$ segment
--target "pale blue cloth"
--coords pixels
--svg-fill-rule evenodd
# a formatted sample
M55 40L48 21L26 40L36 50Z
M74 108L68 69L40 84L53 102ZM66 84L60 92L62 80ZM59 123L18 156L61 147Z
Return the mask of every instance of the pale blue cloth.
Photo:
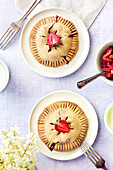
M14 42L4 51L0 51L0 58L3 59L9 68L10 72L10 79L9 83L7 87L0 95L0 129L4 126L10 127L16 124L21 127L22 133L24 134L28 132L28 119L32 108L39 99L45 95L53 91L58 90L71 90L80 94L87 98L92 104L96 110L99 120L99 130L97 138L93 146L106 160L106 165L109 170L113 170L113 137L107 130L104 124L104 113L106 108L113 100L113 87L107 84L100 78L92 83L88 85L81 90L77 89L76 84L77 81L83 79L96 73L95 60L98 51L101 46L106 42L113 39L113 11L112 9L113 5L113 1L109 0L101 13L93 24L89 31L91 41L91 45L89 54L87 59L83 65L73 74L64 78L54 79L46 78L39 75L34 72L30 68L26 63L22 55L20 47L20 32ZM91 162L83 156L79 158L69 161L58 161L50 159L43 155L44 154L38 153L39 170L91 170L96 169ZM0 33L1 36L11 22L18 20L21 16L21 14L17 12L14 6L14 0L0 0L0 26L1 24Z

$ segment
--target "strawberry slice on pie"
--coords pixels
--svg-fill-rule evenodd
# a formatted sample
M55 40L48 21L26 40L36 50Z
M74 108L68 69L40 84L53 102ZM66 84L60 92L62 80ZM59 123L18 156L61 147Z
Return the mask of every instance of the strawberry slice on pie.
M68 123L64 120L60 120L60 122L56 125L55 126L55 130L59 132L68 133L69 131L69 127Z
M53 33L49 33L47 40L47 43L50 47L60 43L60 37L57 35Z

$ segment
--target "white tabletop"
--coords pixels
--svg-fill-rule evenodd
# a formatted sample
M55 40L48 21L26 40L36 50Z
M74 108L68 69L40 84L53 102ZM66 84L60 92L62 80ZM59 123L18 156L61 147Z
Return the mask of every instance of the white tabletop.
M106 108L113 100L113 92L112 94L113 87L107 84L100 78L92 83L88 85L81 90L77 89L76 84L77 81L83 79L92 75L96 73L95 61L96 55L100 47L105 43L113 38L113 9L112 11L113 2L112 0L108 0L104 8L98 17L89 30L90 38L91 42L90 51L86 61L75 73L64 78L54 79L42 77L30 69L30 68L26 63L22 55L20 47L20 33L8 48L4 51L0 51L0 58L4 60L8 67L10 71L10 80L8 85L4 91L0 93L0 128L4 127L8 127L12 126L17 125L21 128L23 134L28 133L28 119L33 106L40 98L47 94L56 90L70 90L78 93L84 96L89 100L96 110L98 116L99 122L99 130L97 138L93 146L106 160L106 165L109 170L113 170L113 144L112 146L113 137L107 130L104 123L104 113ZM82 156L74 160L62 162L63 161L57 161L50 159L43 155L44 154L38 153L39 163L39 170L80 170L95 169L91 162L84 157L86 156ZM0 34L1 36L11 22L17 20L21 17L20 13L16 11L13 0L0 0Z

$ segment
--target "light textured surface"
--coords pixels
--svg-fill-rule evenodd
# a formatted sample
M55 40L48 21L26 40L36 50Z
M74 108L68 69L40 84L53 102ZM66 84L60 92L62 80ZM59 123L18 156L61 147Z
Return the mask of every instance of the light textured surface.
M99 130L97 138L93 146L106 160L106 164L109 170L113 170L113 144L112 146L113 137L107 130L104 124L104 114L105 110L109 103L113 102L113 92L112 94L113 87L108 85L100 78L94 82L88 85L81 90L77 89L76 84L77 81L96 73L95 60L98 51L101 46L108 41L112 39L113 35L113 9L112 11L113 2L112 0L108 0L105 7L96 20L93 24L89 31L91 42L90 51L87 59L80 69L71 75L64 78L56 79L52 79L43 77L33 72L25 62L21 53L20 46L20 33L10 46L4 51L0 51L0 58L4 60L8 66L10 71L10 79L9 83L7 87L0 95L0 129L4 126L10 127L16 124L21 127L23 134L27 133L28 129L28 118L34 104L42 97L46 94L53 91L58 90L71 90L76 92L82 95L88 99L92 104L96 110L98 115L99 121ZM80 169L87 170L87 169L92 170L96 168L83 156L74 160L68 161L56 161L48 158L43 155L44 154L38 153L39 161L39 170L82 170ZM0 23L1 27L0 32L1 36L12 21L17 20L22 16L15 9L13 0L1 0L0 9Z

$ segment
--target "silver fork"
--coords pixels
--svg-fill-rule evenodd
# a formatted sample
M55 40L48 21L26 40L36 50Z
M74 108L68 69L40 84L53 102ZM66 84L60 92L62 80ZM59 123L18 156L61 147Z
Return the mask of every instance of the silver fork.
M8 29L6 31L0 39L0 49L3 49L4 50L7 46L9 44L19 31L20 29L21 24L26 17L27 19L27 17L33 10L40 2L42 0L35 0L34 2L22 18L17 22L12 22Z
M101 168L105 170L108 170L105 165L105 161L92 147L85 141L84 141L81 146L81 148L86 157L94 164L96 168Z

